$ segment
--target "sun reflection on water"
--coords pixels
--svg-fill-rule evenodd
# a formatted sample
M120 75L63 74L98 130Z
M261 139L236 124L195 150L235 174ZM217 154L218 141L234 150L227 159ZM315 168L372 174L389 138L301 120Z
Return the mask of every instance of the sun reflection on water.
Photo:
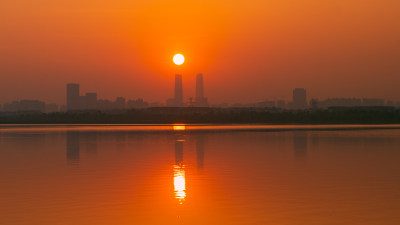
M186 130L186 126L185 125L177 124L175 125L173 125L173 130L176 131L185 131Z
M172 129L176 132L175 137L175 163L173 168L173 172L174 192L175 199L177 199L180 205L185 201L186 195L186 188L185 171L185 167L183 161L183 148L184 140L183 133L186 129L186 126L183 124L174 124Z
M174 191L175 197L179 202L179 204L183 204L184 201L186 197L186 191L185 174L184 165L174 165Z

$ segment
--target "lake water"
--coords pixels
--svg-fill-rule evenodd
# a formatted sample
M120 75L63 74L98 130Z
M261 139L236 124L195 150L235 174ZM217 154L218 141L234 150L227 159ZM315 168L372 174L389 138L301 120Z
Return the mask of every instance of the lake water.
M400 225L400 126L174 126L38 126L26 125L12 126L2 125L0 131L0 224L64 224L68 225L91 224L194 224L218 225L225 224L317 225L344 224L375 224Z

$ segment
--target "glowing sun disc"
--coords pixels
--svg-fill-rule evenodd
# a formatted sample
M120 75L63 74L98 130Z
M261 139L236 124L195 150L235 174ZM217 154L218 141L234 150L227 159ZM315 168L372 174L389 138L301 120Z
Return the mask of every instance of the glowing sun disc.
M184 63L184 59L185 60L183 55L181 54L176 54L175 56L174 54L173 61L176 65L182 65Z

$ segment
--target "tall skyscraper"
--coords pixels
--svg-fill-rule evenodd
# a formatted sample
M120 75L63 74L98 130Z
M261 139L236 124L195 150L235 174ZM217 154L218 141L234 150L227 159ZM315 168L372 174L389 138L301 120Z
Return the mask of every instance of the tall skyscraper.
M203 81L203 74L199 73L201 74L197 74L196 79L196 100L199 99L200 99L204 98Z
M208 106L208 102L207 98L204 97L204 93L203 78L203 74L199 73L196 77L196 96L194 106L201 107L206 107Z
M66 98L67 105L67 109L68 111L75 110L79 110L80 108L80 103L79 88L79 84L75 83L68 83L66 87L66 94L67 100Z
M178 74L176 74L175 77L175 93L174 97L175 105L176 107L180 107L184 106L183 99L183 94L182 79L182 75Z
M293 91L293 108L296 109L303 109L307 108L306 90L303 88L295 88Z

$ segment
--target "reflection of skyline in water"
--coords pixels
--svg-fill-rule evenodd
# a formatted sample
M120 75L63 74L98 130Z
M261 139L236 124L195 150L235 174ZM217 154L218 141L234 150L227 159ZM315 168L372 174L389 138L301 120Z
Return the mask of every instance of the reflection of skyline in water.
M377 131L269 132L198 132L189 130L182 132L152 133L118 131L96 132L82 130L77 132L72 130L44 134L4 133L0 142L3 185L1 189L3 206L0 218L4 224L54 224L60 221L70 224L270 224L296 224L313 220L320 224L329 221L339 224L367 224L378 220L385 224L398 224L399 197L398 166L400 139L400 130ZM68 162L80 163L72 167ZM71 217L71 212L77 212L75 217Z
M97 133L93 132L92 132L84 135L85 140L86 144L86 152L90 154L95 154L97 153L98 143L98 137Z
M98 146L98 141L99 141L97 132L85 132L67 131L66 134L66 154L67 162L70 164L75 165L80 164L81 156L81 151L82 147L83 147L86 153L92 155L93 155L97 154Z
M293 134L293 148L295 157L302 158L307 156L308 140L308 136L307 131L294 131Z
M197 135L196 138L196 149L197 167L199 169L203 169L204 167L204 136L202 135Z
M80 164L82 146L87 154L96 154L99 145L99 141L103 138L99 138L100 133L94 132L86 132L66 131L66 153L67 163L75 165ZM186 166L184 160L184 146L186 135L184 126L174 126L173 129L176 133L175 138L175 147L174 156L175 162L173 166L173 174L174 196L179 202L179 204L183 204L187 196L186 189ZM194 138L196 161L197 169L203 169L204 165L204 135L195 133ZM121 148L121 146L125 146L126 138L127 133L115 133L115 136L118 141L117 148ZM135 134L135 137L141 137L141 135Z
M79 164L80 156L80 143L79 134L80 133L76 132L67 131L66 138L66 156L68 163L73 164Z
M174 179L174 194L175 198L179 201L179 204L183 204L185 200L187 195L186 190L186 170L184 162L184 137L182 134L178 134L175 138L175 164L173 168L174 176L173 181ZM203 169L204 165L204 135L195 135L196 153L196 160L198 169ZM183 131L186 129L176 129L176 126L174 126L174 131Z
M175 163L173 171L174 173L174 179L173 177L174 185L174 193L175 197L179 202L179 204L183 204L184 201L186 197L186 185L185 168L183 160L183 145L184 141L180 139L179 139L175 141Z

